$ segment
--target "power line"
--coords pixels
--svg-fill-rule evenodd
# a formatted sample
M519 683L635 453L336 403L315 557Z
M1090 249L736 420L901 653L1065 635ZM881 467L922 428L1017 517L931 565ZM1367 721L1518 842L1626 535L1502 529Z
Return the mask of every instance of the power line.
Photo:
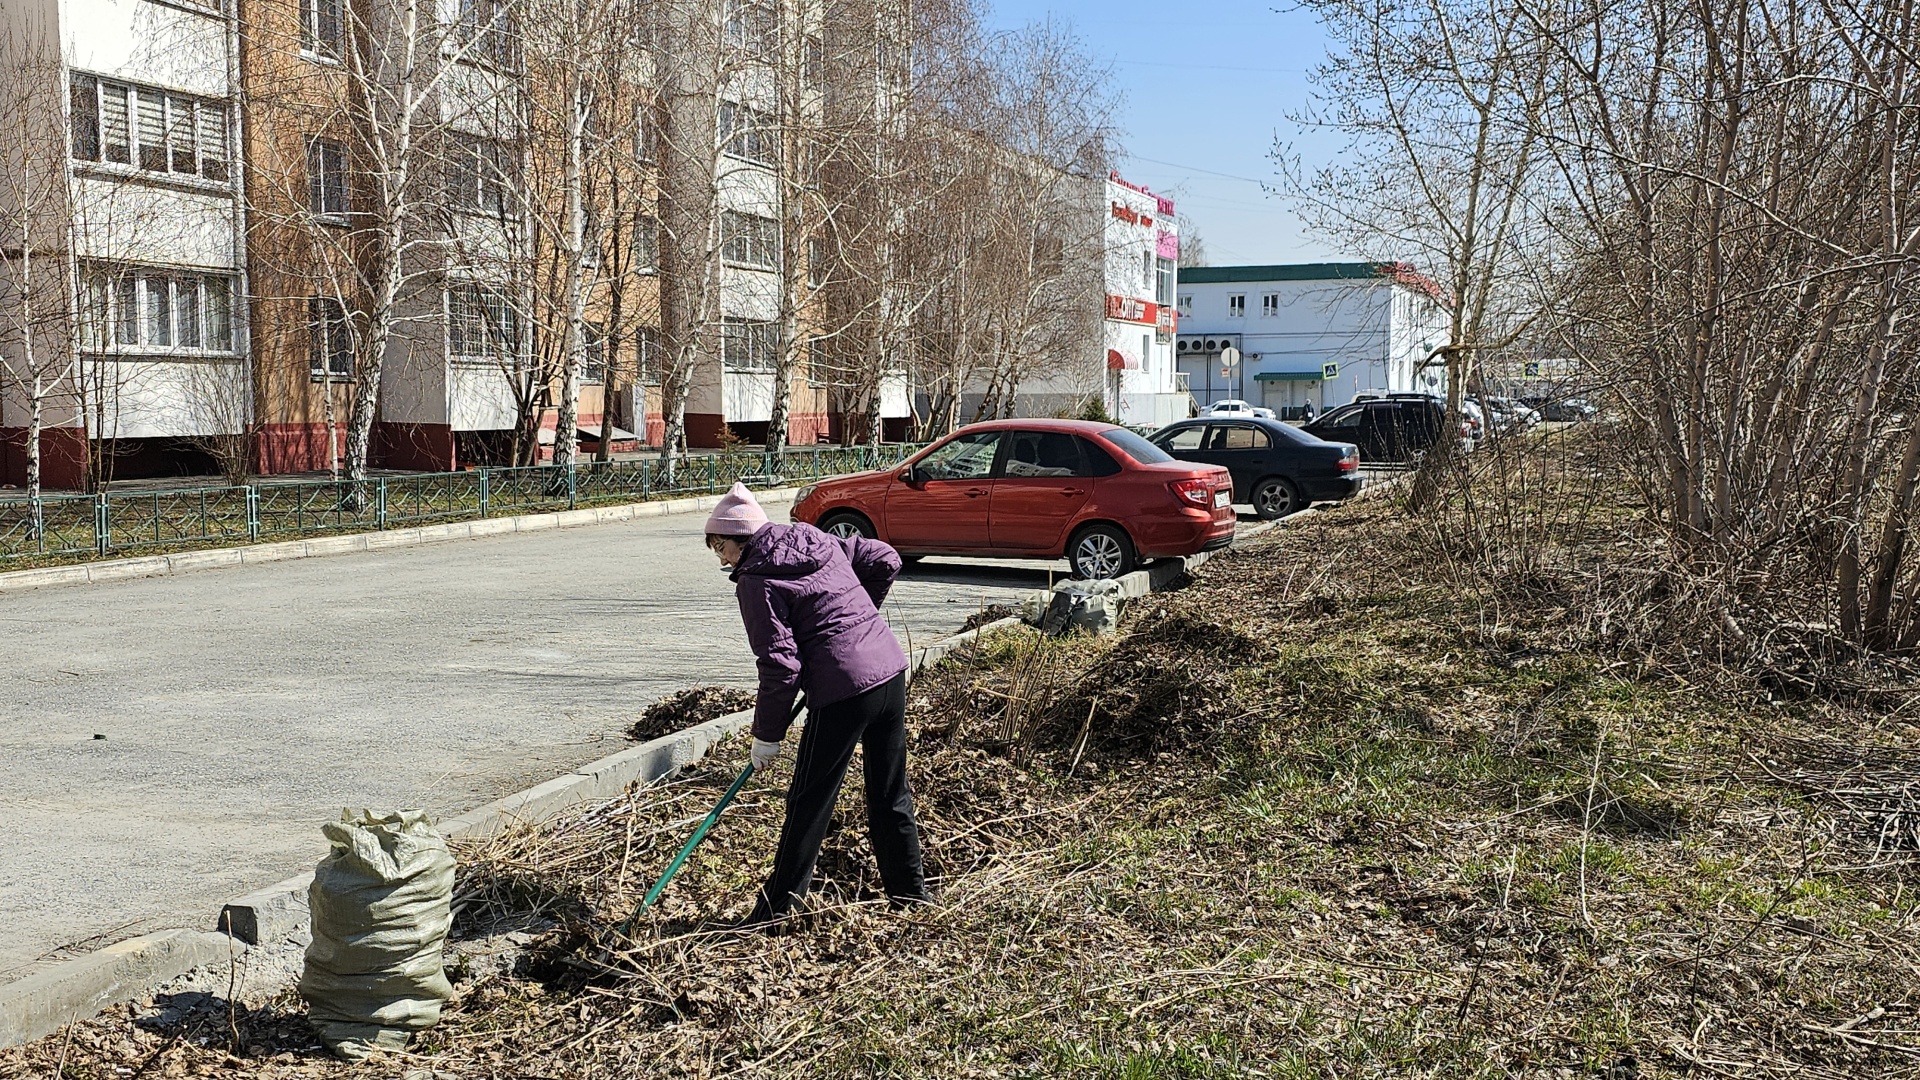
M1306 74L1305 69L1292 69L1261 67L1248 67L1205 64L1204 71L1227 71L1257 73ZM1195 65L1188 63L1168 62L1119 58L1113 61L1120 64L1171 68L1194 69Z
M1258 179L1241 176L1147 157L1141 155L1129 153L1128 158L1136 160L1183 170L1265 186L1266 182Z

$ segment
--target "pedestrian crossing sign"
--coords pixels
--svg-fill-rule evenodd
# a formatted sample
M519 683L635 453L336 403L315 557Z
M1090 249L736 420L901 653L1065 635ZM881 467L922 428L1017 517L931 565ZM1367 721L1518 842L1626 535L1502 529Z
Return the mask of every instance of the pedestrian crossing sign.
M1328 362L1323 364L1322 373L1323 380L1332 380L1337 378L1339 373L1339 366L1337 362Z

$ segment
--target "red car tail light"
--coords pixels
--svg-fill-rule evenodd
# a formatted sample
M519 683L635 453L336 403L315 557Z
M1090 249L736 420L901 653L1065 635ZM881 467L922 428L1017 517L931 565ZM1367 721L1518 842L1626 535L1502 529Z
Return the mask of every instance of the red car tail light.
M1211 509L1214 485L1211 480L1202 478L1173 481L1170 485L1178 500L1184 503L1203 509Z
M1349 448L1343 455L1339 463L1339 471L1344 472L1350 472L1357 471L1360 466L1360 460L1357 448Z

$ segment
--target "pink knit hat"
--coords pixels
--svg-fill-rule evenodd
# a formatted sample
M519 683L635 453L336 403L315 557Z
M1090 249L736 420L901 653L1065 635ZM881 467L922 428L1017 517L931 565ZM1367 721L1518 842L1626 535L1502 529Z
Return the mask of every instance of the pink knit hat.
M770 523L767 515L744 483L736 482L719 501L706 522L705 532L712 535L748 537Z

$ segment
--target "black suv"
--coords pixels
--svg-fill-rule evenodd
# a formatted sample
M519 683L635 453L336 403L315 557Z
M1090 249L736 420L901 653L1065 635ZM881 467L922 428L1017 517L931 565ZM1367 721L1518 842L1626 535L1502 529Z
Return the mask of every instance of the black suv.
M1470 438L1457 424L1448 424L1445 404L1425 394L1395 394L1382 399L1365 400L1332 409L1301 429L1323 440L1357 444L1364 459L1370 462L1407 463L1425 453L1445 437Z

